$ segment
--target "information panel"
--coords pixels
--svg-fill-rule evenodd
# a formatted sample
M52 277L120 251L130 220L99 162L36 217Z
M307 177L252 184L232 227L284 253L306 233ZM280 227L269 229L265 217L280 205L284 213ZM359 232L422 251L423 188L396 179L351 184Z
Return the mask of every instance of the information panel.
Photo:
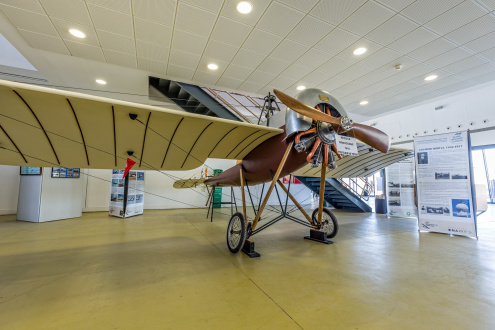
M385 170L387 181L387 192L388 216L399 217L417 217L417 208L414 199L414 159L412 156L411 158L405 159L387 167Z
M112 172L112 178L109 214L115 216L123 218L143 214L144 204L144 171L129 171L128 175L123 179L124 170L113 169Z
M417 137L414 140L418 205L418 225L420 230L473 237L477 237L476 222L476 214L473 203L474 191L472 183L472 169L470 155L470 138L468 132L458 132L431 136Z

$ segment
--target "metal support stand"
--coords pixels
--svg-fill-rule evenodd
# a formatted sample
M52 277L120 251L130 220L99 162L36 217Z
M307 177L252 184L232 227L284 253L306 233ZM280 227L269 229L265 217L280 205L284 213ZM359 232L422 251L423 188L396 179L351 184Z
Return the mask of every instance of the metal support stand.
M310 230L310 234L311 235L303 237L306 239L318 242L325 244L333 244L333 242L328 240L325 232L316 229L312 229Z
M274 113L275 110L280 112L280 109L277 102L276 101L276 96L269 93L267 94L269 95L264 98L264 104L262 108L261 107L261 112L257 124L259 125L263 116L264 115L267 120L267 125L265 126L269 126L270 117L272 117ZM275 106L274 108L273 104L274 102Z
M252 241L248 239L246 239L243 247L241 251L243 252L251 258L255 258L260 257L260 254L254 250L255 246L255 243Z

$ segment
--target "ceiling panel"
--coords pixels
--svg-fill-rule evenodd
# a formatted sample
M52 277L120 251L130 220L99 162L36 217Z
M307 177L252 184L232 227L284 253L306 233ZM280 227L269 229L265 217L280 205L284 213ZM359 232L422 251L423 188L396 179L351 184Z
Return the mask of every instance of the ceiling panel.
M402 54L393 50L386 48L382 48L358 62L362 65L367 66L372 68L381 67L386 64L390 63L392 61L399 59L402 55Z
M483 36L495 31L495 17L491 14L487 14L453 31L445 35L445 37L459 44L463 44L472 40Z
M319 2L319 0L283 0L284 4L306 13L310 11L315 5L315 4Z
M312 48L305 53L294 62L294 64L303 66L313 70L320 66L326 62L335 55L316 49Z
M212 39L236 46L241 46L253 28L247 24L241 23L225 17L220 16L217 21L214 29L211 35Z
M237 89L243 82L243 80L232 78L226 76L222 76L217 82L218 85L223 86L233 86L230 88Z
M219 61L218 59L209 57L203 56L200 60L198 65L196 69L199 71L209 72L212 74L217 75L219 76L223 74L223 73L229 65L229 63L227 62ZM211 63L217 64L218 65L218 69L214 71L211 70L207 68L208 64L212 64Z
M476 3L469 1L465 1L425 24L426 27L439 34L442 35L446 34L463 26L489 13Z
M285 61L271 57L268 57L261 63L257 69L259 71L274 75L278 75L288 67L291 63L292 62Z
M3 12L15 26L16 28L20 29L34 32L54 37L59 37L57 32L50 20L46 15L36 13L0 4L0 8Z
M65 41L66 45L73 56L81 57L86 59L98 61L105 62L105 58L103 52L101 48L75 42L69 41Z
M138 68L151 72L155 72L165 74L167 69L167 63L164 62L160 62L147 59L139 58L140 57L137 58Z
M284 37L303 19L304 13L284 5L278 2L272 2L266 11L257 24L256 27L265 31Z
M57 30L57 31L62 39L81 43L94 46L100 46L99 40L96 32L93 27L83 25L63 20L54 18L50 19ZM69 29L73 28L77 29L86 34L86 38L81 39L75 37L69 33Z
M137 52L137 56L143 59L148 59L161 62L167 62L168 60L170 50L169 48L146 42L138 40L136 43Z
M175 28L173 35L172 44L172 48L178 50L195 54L200 55L204 52L208 39L205 37L176 29Z
M182 0L180 1L200 8L206 10L211 11L215 13L219 13L224 3L224 0Z
M361 38L357 35L352 33L344 30L340 28L337 28L333 30L319 42L315 46L315 48L335 54L340 52L351 45L353 43Z
M303 20L300 21L296 27L292 29L292 30L287 37L288 39L310 46L312 46L319 41L331 31L335 28L335 25L332 25L314 17L310 16L306 16Z
M365 39L366 38L375 42L383 45L387 45L418 28L419 24L399 15L396 15L388 20L365 35Z
M283 38L277 35L255 28L251 33L244 43L242 47L251 51L266 55L270 54L277 46L281 42Z
M86 3L82 0L39 0L44 9L49 16L85 25L90 26L92 25L91 20L86 7Z
M97 34L99 38L102 47L106 49L115 51L127 54L134 55L136 54L135 43L135 39L116 34L104 31L97 30Z
M131 14L132 13L131 8L131 0L84 0L88 3L92 3L103 7L122 12L127 14Z
M388 47L394 50L405 54L414 50L438 38L437 35L421 27L420 27L392 43Z
M441 67L455 62L470 56L473 54L469 52L469 51L460 47L457 47L447 52L437 56L425 62L426 63L433 66L437 67Z
M173 65L169 63L168 66L167 71L167 75L178 78L182 79L191 80L194 74L195 70L193 69L179 66Z
M171 50L169 61L170 64L183 67L190 68L195 70L199 62L200 58L200 56L195 54L188 53L176 50Z
M276 77L274 76L276 75L268 74L268 73L256 70L252 72L250 76L246 79L246 82L249 82L263 85L263 86L267 84Z
M209 72L205 71L197 70L199 71L196 71L193 77L194 80L204 84L210 85L214 85L220 78L222 76L215 74L213 74L210 70Z
M237 11L236 7L237 5L237 1L225 1L225 2L220 14L231 19L235 21L254 26L266 10L270 4L272 0L248 0L253 5L252 12L248 15L242 14Z
M245 49L240 49L232 61L232 64L249 68L254 69L265 59L265 56L261 54Z
M355 33L359 35L364 35L369 31L374 29L395 15L395 12L375 2L370 1L366 3L355 12L340 25L345 30ZM369 17L373 17L373 20L368 19Z
M400 14L409 18L417 22L417 23L424 24L447 11L452 8L466 0L436 0L434 1L416 1L401 11Z
M211 12L180 2L178 8L177 15L175 21L175 27L182 30L206 37L210 35L214 25L217 18L217 15ZM194 22L194 24L190 23Z
M223 76L225 76L231 78L235 78L239 79L244 80L253 72L253 69L248 68L231 64L230 64L224 72Z
M294 64L290 66L279 75L286 78L298 80L307 74L308 74L308 68L304 66Z
M272 57L288 61L295 61L310 49L310 47L290 40L285 39L276 47L270 55Z
M445 53L457 47L454 43L451 42L444 38L439 38L432 41L425 45L414 50L407 55L421 61L425 61L432 58Z
M463 47L473 52L481 52L490 48L495 44L495 32L493 32L473 40L465 43Z
M466 58L448 65L442 67L441 69L454 74L479 66L488 62L488 60L483 59L477 56L471 56Z
M22 1L16 0L0 0L0 4L3 4L21 9L22 9L40 14L43 14L47 13L45 11L40 4L38 0L26 0Z
M495 64L491 63L486 63L479 66L468 69L457 73L457 75L465 79L471 79L486 73L495 71Z
M310 13L311 15L329 23L334 25L338 25L363 5L367 0L331 0L327 1L321 1L314 7Z
M354 62L348 59L343 58L341 57L335 56L328 61L326 62L317 69L328 73L332 76L336 75L338 73L343 71L354 64Z
M136 56L128 55L130 54L125 54L109 50L103 49L104 55L107 62L108 63L127 67L136 68L137 66L137 61Z
M117 34L128 37L134 37L134 30L132 20L132 16L124 13L91 4L88 4L88 8L89 8L94 25L98 30L102 30Z
M399 12L417 0L374 0L389 8L397 12Z
M174 18L176 9L176 0L132 0L132 7L134 15L143 19L150 20L163 25L172 26L174 22Z
M203 55L206 57L218 59L219 61L230 62L239 50L241 48L227 44L214 40L210 40L207 45Z
M136 17L134 18L135 34L135 38L140 40L157 44L162 46L169 47L173 28Z

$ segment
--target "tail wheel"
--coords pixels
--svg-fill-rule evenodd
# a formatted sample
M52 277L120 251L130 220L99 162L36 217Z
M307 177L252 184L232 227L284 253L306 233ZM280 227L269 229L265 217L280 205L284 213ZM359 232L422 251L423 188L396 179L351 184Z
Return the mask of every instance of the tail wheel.
M242 213L238 212L231 217L229 223L227 233L227 244L229 249L231 253L238 253L242 248L246 239L246 235L247 231L245 218Z
M338 223L336 218L332 212L326 208L323 208L322 213L322 221L321 226L319 225L318 220L318 209L315 209L312 214L312 219L313 225L318 226L320 230L324 231L326 233L327 237L328 238L332 238L336 236L338 232Z

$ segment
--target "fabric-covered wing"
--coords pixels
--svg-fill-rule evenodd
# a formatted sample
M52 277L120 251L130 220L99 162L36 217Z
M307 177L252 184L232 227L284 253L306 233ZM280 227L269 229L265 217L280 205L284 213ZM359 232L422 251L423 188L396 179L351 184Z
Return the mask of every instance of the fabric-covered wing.
M207 158L241 159L255 147L270 137L280 134L283 130L193 114L99 97L0 80L0 164L6 165L91 168L103 169L124 168L129 151L133 151L133 158L136 162L135 169L154 170L190 170L202 165ZM130 119L129 114L137 114L137 120Z
M202 184L207 180L205 179L197 179L191 178L193 179L188 179L178 180L174 182L173 187L177 189L190 188L196 188L196 187L201 185Z
M344 178L363 177L371 175L379 170L399 161L414 156L414 151L407 149L391 147L388 153L383 153L364 144L358 144L358 156L344 156L343 158L336 161L337 167L336 169L327 171L327 177L338 178ZM307 177L320 177L321 171L321 166L317 168L312 168L309 164L293 174L293 175Z

